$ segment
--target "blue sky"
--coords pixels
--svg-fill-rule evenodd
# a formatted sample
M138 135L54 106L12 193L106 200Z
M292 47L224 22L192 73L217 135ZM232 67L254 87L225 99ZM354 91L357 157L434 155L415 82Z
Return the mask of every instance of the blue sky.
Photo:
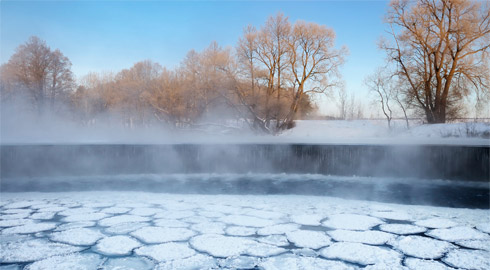
M359 98L365 97L366 91L362 83L365 76L373 72L376 67L384 63L384 54L377 49L376 42L386 28L382 21L387 8L387 1L1 1L1 40L1 63L8 61L18 45L25 42L30 36L35 35L45 40L51 48L59 48L71 61L73 65L72 70L78 78L92 71L118 71L144 59L151 59L169 68L176 67L190 49L202 50L215 40L222 46L235 46L242 33L243 28L249 24L260 26L265 22L268 16L281 12L288 16L291 22L298 20L311 21L334 28L337 34L337 46L346 45L350 52L346 63L341 71L348 91L357 93ZM326 105L320 104L325 111Z

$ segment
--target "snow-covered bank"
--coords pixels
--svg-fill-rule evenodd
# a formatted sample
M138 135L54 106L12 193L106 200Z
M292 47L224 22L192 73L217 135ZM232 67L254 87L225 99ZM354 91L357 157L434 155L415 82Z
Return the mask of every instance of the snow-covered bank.
M489 269L490 223L490 211L421 206L412 206L310 196L190 195L160 194L136 192L68 192L64 193L2 193L0 204L1 267L33 269L122 269L204 269L438 269ZM409 230L410 226L418 230Z
M226 125L202 124L199 129L170 130L159 127L141 127L137 129L131 129L107 126L87 127L72 125L51 127L39 129L34 132L29 128L2 128L0 136L0 144L187 144L198 144L287 143L316 144L413 144L490 145L490 123L479 122L424 125L418 122L413 122L410 129L406 129L404 121L398 120L393 120L393 128L389 129L385 120L298 120L294 128L283 132L276 136L272 135L257 134L242 124L234 122Z

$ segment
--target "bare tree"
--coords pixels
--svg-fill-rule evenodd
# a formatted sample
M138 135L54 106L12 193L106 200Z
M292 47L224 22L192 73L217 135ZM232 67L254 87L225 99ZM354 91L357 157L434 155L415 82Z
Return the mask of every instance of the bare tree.
M391 123L393 116L393 111L390 103L394 98L393 88L389 81L389 77L383 75L383 69L378 69L375 73L369 76L365 79L364 84L368 87L369 91L370 91L376 95L376 101L381 107L381 109L388 122L388 126L391 130Z
M53 51L47 46L46 42L33 35L25 44L21 45L17 48L15 53L9 60L7 64L8 68L18 82L22 84L28 90L33 101L38 110L42 111L47 104L46 101L49 100L50 109L54 111L55 99L68 91L73 89L74 83L73 75L71 71L71 61L58 50Z
M490 45L490 4L486 2L469 0L422 0L418 1L400 0L393 0L390 4L390 10L386 19L391 29L390 33L393 39L393 43L384 42L380 45L388 53L388 60L396 65L399 78L404 81L410 86L409 93L424 112L429 123L444 123L449 116L457 111L462 97L468 95L470 88L479 91L489 91L489 77L488 52Z

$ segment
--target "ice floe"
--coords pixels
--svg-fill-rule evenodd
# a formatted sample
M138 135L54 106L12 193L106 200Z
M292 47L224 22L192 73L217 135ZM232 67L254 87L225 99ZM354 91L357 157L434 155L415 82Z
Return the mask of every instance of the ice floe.
M235 257L231 257L224 259L220 259L219 264L220 267L227 269L253 269L258 265L259 261L259 259L254 257L244 256L237 256Z
M477 229L483 232L490 234L490 222L486 222L488 223L481 223L476 226L476 230Z
M385 232L377 231L360 231L338 230L330 231L326 233L336 241L341 242L355 242L374 245L383 245L387 243L387 242L395 237L393 234Z
M51 230L55 228L57 224L52 222L36 223L32 222L34 223L26 223L26 224L14 227L10 227L3 230L2 229L2 234L27 234Z
M196 251L190 248L187 243L164 243L164 244L144 246L135 250L135 253L141 256L146 256L151 258L157 261L168 261L190 257L196 254Z
M193 231L185 228L172 228L156 227L152 226L150 227L144 227L135 231L131 233L131 235L146 243L152 244L176 241L183 241L187 240L197 234Z
M137 230L144 227L150 226L149 223L145 222L127 222L129 223L125 223L117 224L113 226L105 228L104 232L111 234L127 234L129 233Z
M150 260L145 258L139 257L125 257L121 258L111 258L107 260L101 268L98 269L102 270L150 270L154 268L154 263Z
M63 221L68 222L90 221L95 221L100 220L107 217L108 215L104 213L84 213L82 214L77 214L69 215L64 218L63 217Z
M423 233L427 231L427 228L413 225L409 224L384 224L380 225L380 230L387 232L396 234L401 235L416 234Z
M316 249L330 245L332 242L329 236L327 236L324 232L318 231L296 230L298 231L287 232L287 238L290 242L294 243L295 246L307 248Z
M286 236L282 235L269 235L267 236L256 238L256 240L262 243L264 243L276 246L288 246L289 244L289 242Z
M300 225L292 223L288 223L284 224L279 224L261 228L257 231L257 234L262 235L263 235L284 234L288 232L294 231L299 229Z
M457 245L462 246L467 248L476 249L485 250L490 252L490 240L462 240L464 241L460 241L456 242Z
M54 232L49 235L49 238L53 241L60 242L73 245L92 245L96 243L100 239L105 236L98 231L93 229L81 228L74 228L76 229L71 229L58 232Z
M0 243L0 262L5 263L13 263L30 262L46 258L51 256L71 253L80 251L82 248L59 243L55 243L42 239L22 239L18 241L4 241L4 238Z
M185 222L179 220L169 219L155 219L157 220L153 220L153 222L156 226L165 227L169 227L182 228L189 227L189 224Z
M229 224L241 226L256 227L265 227L270 226L275 224L276 222L272 221L272 220L254 217L250 216L242 215L231 215L220 218L220 221Z
M31 219L46 220L48 220L53 219L56 214L56 212L41 212L39 213L35 213L30 216Z
M129 214L141 216L151 216L156 214L157 213L163 212L163 210L156 208L135 208L129 212Z
M118 215L120 216L115 216L106 218L101 220L98 222L100 226L113 226L119 224L133 222L142 222L149 221L149 218L147 217L138 216L134 215Z
M356 269L356 268L345 263L336 261L327 260L319 258L309 257L299 257L289 254L285 254L287 255L282 255L265 259L265 260L260 263L260 267L266 270L307 270L323 270L327 269L332 270L352 270Z
M425 260L414 258L406 258L404 261L405 265L411 270L450 270L455 269L450 267L449 267L444 264L437 261L429 260Z
M442 240L454 242L458 241L467 240L490 240L490 236L487 234L481 232L472 228L460 226L461 227L456 227L445 229L435 229L430 231L426 233L426 235Z
M449 252L442 260L449 265L457 268L481 270L486 270L490 269L490 252L477 250L465 250L457 249Z
M15 226L24 225L29 223L33 223L33 221L29 219L10 219L6 220L0 220L0 227L11 227Z
M196 250L207 253L215 257L221 257L223 258L232 256L247 255L258 256L263 257L275 255L285 252L286 250L271 245L260 243L251 239L240 237L235 237L212 234L204 234L192 238L190 241L191 246Z
M256 234L257 229L256 228L237 226L230 226L225 229L226 234L234 236L250 236Z
M409 221L413 219L413 217L407 213L403 212L381 211L379 212L373 212L369 215L376 217L385 219L396 220L405 221Z
M388 249L380 247L367 245L360 243L355 243L339 242L331 245L321 250L320 249L320 254L324 257L331 259L338 259L346 261L363 265L377 264L380 263L394 262L396 263L400 261L402 256L398 252Z
M109 207L101 210L100 212L111 214L124 214L130 211L131 209L132 208L116 207Z
M224 230L226 226L224 223L220 222L205 222L201 223L193 224L190 228L193 230L203 234L207 233L210 234L224 234Z
M328 216L328 220L323 221L323 225L332 228L336 229L355 230L368 230L375 226L384 223L380 219L373 217L361 215L353 214L339 214L335 215Z
M140 243L131 237L125 236L110 236L112 237L107 237L100 240L94 247L95 251L104 255L128 255L134 249L142 245Z
M439 229L453 227L458 225L459 224L451 220L443 218L431 218L424 220L416 221L415 224L416 225L433 229Z
M53 231L60 231L72 229L78 228L91 227L95 226L97 224L93 221L86 221L82 222L64 223L60 225Z
M451 249L455 248L455 246L447 242L421 236L402 236L390 242L392 246L406 255L423 259L438 259L440 258Z
M294 215L290 216L290 220L295 223L302 225L305 225L316 226L320 225L320 221L324 218L324 216L316 214L302 214L300 215Z
M212 269L217 269L217 263L216 259L210 256L205 255L201 254L197 254L187 258L181 259L177 259L170 261L165 262L158 264L155 268L155 270L189 270Z
M70 255L55 256L42 260L33 263L27 266L24 270L65 270L69 269L84 270L89 270L98 269L98 266L101 264L102 260L101 256L94 254L68 254Z

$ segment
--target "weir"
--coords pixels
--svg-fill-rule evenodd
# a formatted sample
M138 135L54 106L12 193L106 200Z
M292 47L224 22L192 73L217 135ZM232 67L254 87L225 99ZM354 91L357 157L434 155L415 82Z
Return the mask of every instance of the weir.
M1 145L1 177L82 176L87 175L142 174L182 173L283 173L381 177L407 177L429 179L444 179L489 182L489 146L429 145L319 145L297 144L218 144L130 145L126 144L116 145Z

